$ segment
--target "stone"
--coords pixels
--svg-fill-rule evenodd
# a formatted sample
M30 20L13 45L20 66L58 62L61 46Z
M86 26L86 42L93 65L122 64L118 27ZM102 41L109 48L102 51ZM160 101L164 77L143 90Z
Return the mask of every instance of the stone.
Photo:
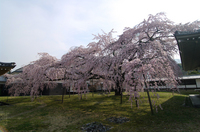
M91 122L93 123L88 123L82 126L81 128L83 131L90 132L105 132L111 129L112 128L106 125L101 124L103 123L95 122Z
M110 122L115 123L122 124L122 123L130 121L128 118L124 117L120 117L118 118L114 117L110 117L110 118L105 119Z

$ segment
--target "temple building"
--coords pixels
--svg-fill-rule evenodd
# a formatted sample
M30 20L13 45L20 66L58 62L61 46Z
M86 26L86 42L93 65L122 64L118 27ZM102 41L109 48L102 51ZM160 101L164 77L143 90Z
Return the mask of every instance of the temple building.
M197 31L189 32L180 32L176 31L174 35L177 41L180 54L182 63L182 66L185 71L194 70L196 70L200 68L200 34L200 30L195 30ZM189 97L194 107L200 107L200 95L198 94L190 94ZM195 78L196 80L196 86L199 84L200 84L200 79ZM196 87L195 92L196 91L200 91L199 87Z
M6 63L0 62L0 76L8 72L16 66L14 62L8 63Z
M0 96L5 95L7 95L7 91L5 87L6 78L3 76L2 75L8 72L16 66L14 62L8 63L6 63L0 62Z
M198 69L200 66L200 34L200 30L196 30L198 31L190 32L182 32L176 31L174 35L177 41L179 49L183 69L186 71Z

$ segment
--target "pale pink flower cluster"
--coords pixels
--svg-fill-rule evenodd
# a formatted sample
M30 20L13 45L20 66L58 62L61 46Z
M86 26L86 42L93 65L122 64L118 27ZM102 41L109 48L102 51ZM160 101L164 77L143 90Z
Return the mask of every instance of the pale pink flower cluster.
M24 67L23 73L13 78L9 77L7 84L12 84L18 77L19 86L12 85L11 92L19 93L24 90L27 94L29 91L32 96L39 95L39 91L43 90L45 86L54 87L56 84L51 82L59 79L64 81L63 86L65 87L69 87L73 85L79 94L86 93L88 92L88 86L86 82L92 79L101 79L104 90L108 90L115 89L121 92L125 89L130 96L130 100L134 99L139 101L140 97L138 92L143 91L151 86L150 82L154 82L154 89L158 88L158 85L165 84L170 84L170 88L175 88L178 83L177 78L179 74L179 68L172 58L173 54L178 51L177 44L173 35L176 30L182 31L189 30L193 30L199 28L200 22L196 20L194 23L182 24L176 25L166 17L164 13L159 13L155 15L149 15L148 19L143 21L132 28L125 28L123 33L117 38L113 38L114 31L112 30L108 33L99 34L94 37L95 42L89 43L87 47L83 47L83 46L71 48L70 51L62 56L61 60L57 60L56 58L51 56L46 53L41 53L41 58ZM159 95L155 94L158 99Z

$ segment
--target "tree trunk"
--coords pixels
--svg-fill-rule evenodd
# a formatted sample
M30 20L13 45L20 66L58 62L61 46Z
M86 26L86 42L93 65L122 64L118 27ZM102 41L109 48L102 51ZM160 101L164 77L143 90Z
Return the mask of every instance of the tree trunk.
M115 95L121 95L121 90L117 89L115 89Z
M115 95L121 95L122 94L121 89L122 87L118 81L116 84Z
M92 96L93 98L94 96L94 91L93 89Z
M92 81L92 97L94 97L94 89L93 78Z
M136 105L136 107L138 107L138 104L136 99L135 103ZM137 99L137 96L136 98Z
M62 97L62 102L63 104L64 96L66 93L66 87L64 87ZM65 70L64 79L65 81L66 79L66 72Z
M155 114L153 112L151 100L149 93L149 90L147 88L147 93L150 106L152 115Z
M121 89L121 100L120 104L122 104L122 100L123 94L122 92L123 92Z
M136 102L135 100L136 104L136 107L138 107L138 101L136 96ZM134 90L135 92L136 90L136 85Z
M69 99L70 97L70 86L69 88Z
M63 90L62 99L62 103L64 102L63 99L64 101L64 96L66 92L66 88L64 86Z
M121 95L120 105L121 103L122 105L122 101L123 93L122 95L123 90L122 92L122 87L117 87L117 89L115 89L115 96L120 96Z
M73 97L74 95L74 86L73 88Z
M143 73L144 83L147 90L147 93L150 106L152 115L154 114L153 111L151 100L149 93L149 89L147 87L145 75Z

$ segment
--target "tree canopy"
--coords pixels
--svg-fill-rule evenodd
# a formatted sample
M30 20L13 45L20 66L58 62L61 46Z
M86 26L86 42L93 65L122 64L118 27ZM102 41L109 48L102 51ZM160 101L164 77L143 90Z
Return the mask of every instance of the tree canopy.
M173 34L176 31L183 31L194 30L200 27L200 22L196 21L192 23L180 24L176 24L168 19L164 13L158 13L157 15L149 15L148 18L132 28L125 28L123 33L116 38L113 37L114 30L112 30L108 33L103 32L103 34L94 35L94 42L89 43L86 47L81 46L72 48L67 53L62 56L61 61L47 54L40 54L43 56L38 60L25 67L23 73L15 77L22 79L23 84L20 88L26 90L28 88L31 95L38 94L39 89L43 90L43 83L46 82L49 87L53 79L63 79L68 85L71 83L76 82L76 88L80 93L88 90L86 81L93 79L101 79L103 83L103 87L110 91L112 88L116 89L116 94L122 95L123 88L131 95L130 99L134 98L135 100L139 96L138 92L148 88L150 85L149 81L156 80L154 87L157 88L159 81L169 85L168 87L174 88L178 85L177 78L180 73L179 68L173 59L173 55L178 52L177 44ZM16 92L18 88L13 86L11 91ZM14 81L10 78L8 78L8 84Z

